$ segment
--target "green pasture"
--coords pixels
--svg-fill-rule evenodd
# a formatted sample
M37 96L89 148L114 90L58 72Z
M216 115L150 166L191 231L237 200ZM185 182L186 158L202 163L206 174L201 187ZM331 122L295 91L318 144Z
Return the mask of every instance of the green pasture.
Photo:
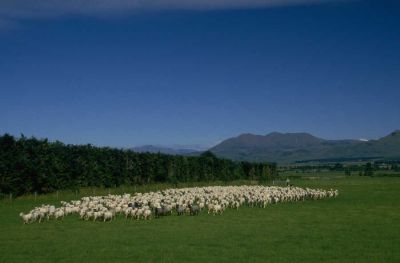
M296 203L286 203L271 205L265 209L261 208L242 207L238 210L227 210L223 215L213 216L203 212L198 216L171 216L145 221L127 220L121 216L111 222L91 222L79 220L77 216L68 216L62 221L52 221L23 225L18 215L21 211L26 212L43 203L56 204L62 199L67 201L86 194L107 194L109 189L84 189L80 192L66 192L54 193L42 196L25 196L13 200L5 199L0 202L0 262L58 262L243 262L400 262L400 177L377 178L352 176L341 178L308 180L304 179L292 179L292 183L297 186L339 189L340 194L338 198ZM161 189L166 185L148 186L147 190ZM130 192L132 188L109 190L116 192Z

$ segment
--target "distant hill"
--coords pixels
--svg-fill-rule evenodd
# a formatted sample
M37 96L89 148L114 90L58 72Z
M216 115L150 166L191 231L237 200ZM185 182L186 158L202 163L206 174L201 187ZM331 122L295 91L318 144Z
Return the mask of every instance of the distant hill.
M395 131L390 134L378 140L372 140L368 141L360 140L327 140L319 138L307 133L281 133L275 132L265 135L243 134L233 138L228 139L213 147L209 150L217 155L223 157L237 160L256 161L271 161L281 163L286 163L315 160L371 158L400 158L400 131Z
M199 153L199 151L194 149L180 149L167 147L150 145L143 145L145 146L140 146L131 148L131 150L135 151L136 152L140 152L159 153L175 155L190 155Z

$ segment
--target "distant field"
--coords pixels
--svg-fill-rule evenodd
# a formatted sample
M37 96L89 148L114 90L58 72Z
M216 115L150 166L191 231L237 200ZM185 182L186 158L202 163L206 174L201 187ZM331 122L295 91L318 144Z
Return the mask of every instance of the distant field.
M340 193L339 198L297 203L291 203L271 205L265 209L244 207L237 210L227 210L222 216L211 216L204 212L199 216L171 216L148 221L131 221L121 217L112 222L91 222L81 221L75 216L68 216L62 222L51 221L39 224L22 225L18 212L27 211L43 203L58 203L56 194L35 197L29 196L20 198L14 201L4 200L0 202L0 262L161 262L186 262L190 261L203 262L366 262L400 262L400 178L396 177L374 178L354 176L327 180L314 180L292 179L292 183L297 186L302 186L339 189ZM76 193L61 192L58 197L73 199ZM94 189L86 189L77 195L89 194ZM96 194L106 194L109 190L97 190ZM159 185L147 189L167 187Z
M311 177L322 178L339 178L346 177L345 173L342 171L338 171L316 172L312 172L306 171L308 172L294 171L287 171L283 172L279 172L280 177L284 179L286 179L286 177L291 177L289 178L296 177L307 178ZM356 172L352 175L356 176Z
M280 171L279 174L282 179L286 179L286 177L293 178L293 177L302 178L308 178L312 177L324 179L329 178L333 178L331 179L338 178L350 177L346 175L344 171L325 171L321 172L305 171L306 172L298 171ZM390 171L374 171L373 176L374 177L400 177L400 172ZM358 177L360 172L354 171L351 174L350 178Z

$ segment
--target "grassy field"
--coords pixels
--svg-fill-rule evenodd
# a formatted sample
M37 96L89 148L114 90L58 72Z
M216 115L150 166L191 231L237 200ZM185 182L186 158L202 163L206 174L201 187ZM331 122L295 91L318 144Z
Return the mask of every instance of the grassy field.
M338 179L340 178L349 177L343 172L345 171L324 171L320 172L316 171L304 171L306 172L298 171L280 171L279 174L281 178L305 178L303 179L312 178L318 178L322 179L326 178L330 179L334 178ZM373 176L374 177L400 177L400 172L380 170L381 171L374 171ZM355 177L359 176L359 172L355 171L351 171L351 177Z
M131 221L121 217L112 222L92 222L80 221L76 216L68 216L62 222L51 221L40 224L23 225L17 213L27 211L42 203L56 203L55 195L39 196L35 201L32 196L20 198L11 202L6 200L0 201L0 262L178 262L306 262L400 262L400 178L377 178L352 177L327 180L291 180L295 185L326 188L336 188L340 190L340 196L335 199L271 205L267 209L242 207L238 210L227 210L222 216L214 216L203 213L198 217L184 216L171 216L149 221Z

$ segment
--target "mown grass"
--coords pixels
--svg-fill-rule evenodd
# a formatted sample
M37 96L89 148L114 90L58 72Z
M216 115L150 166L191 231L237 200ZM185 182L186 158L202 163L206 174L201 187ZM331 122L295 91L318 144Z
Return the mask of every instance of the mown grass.
M291 180L295 185L312 187L335 188L340 189L340 196L335 199L271 205L267 209L243 207L238 210L227 210L222 216L214 216L203 213L196 217L188 216L171 216L149 221L133 221L120 217L116 221L106 223L81 221L75 216L66 217L62 222L51 221L39 224L22 225L18 212L26 211L43 202L56 203L54 194L38 197L36 201L29 197L23 197L11 202L5 200L0 203L0 262L7 262L189 262L363 262L400 262L400 178L376 178L353 177L349 178L326 180Z

